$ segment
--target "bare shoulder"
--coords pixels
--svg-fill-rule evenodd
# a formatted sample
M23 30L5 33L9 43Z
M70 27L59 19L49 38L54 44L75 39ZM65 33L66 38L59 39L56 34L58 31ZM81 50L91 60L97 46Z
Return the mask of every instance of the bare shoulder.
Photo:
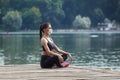
M42 44L47 43L47 40L45 38L41 38L41 42Z

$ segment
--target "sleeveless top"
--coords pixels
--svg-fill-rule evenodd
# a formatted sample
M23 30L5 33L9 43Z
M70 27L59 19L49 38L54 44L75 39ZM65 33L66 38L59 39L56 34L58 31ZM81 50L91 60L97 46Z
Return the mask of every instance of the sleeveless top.
M51 52L54 48L54 44L55 43L51 42L47 39L48 43L47 44ZM43 51L45 51L44 45L43 47L42 45Z

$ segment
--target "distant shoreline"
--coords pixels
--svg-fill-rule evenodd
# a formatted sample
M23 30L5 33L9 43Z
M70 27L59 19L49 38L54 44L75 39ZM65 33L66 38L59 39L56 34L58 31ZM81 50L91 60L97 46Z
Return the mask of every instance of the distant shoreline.
M120 33L120 31L113 31L115 30L111 31L104 31L90 30L55 30L54 29L53 34L73 34L86 33L94 33L98 34L97 33L99 34L104 33L102 34L109 33ZM15 32L0 32L0 35L16 35L19 34L17 35L22 34L32 34L30 35L35 34L39 34L39 31L19 31Z

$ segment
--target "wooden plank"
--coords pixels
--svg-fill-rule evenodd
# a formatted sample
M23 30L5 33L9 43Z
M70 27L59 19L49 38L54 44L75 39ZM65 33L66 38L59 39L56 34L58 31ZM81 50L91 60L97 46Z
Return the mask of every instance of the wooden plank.
M79 67L75 66L71 66L67 68L63 68L49 69L41 69L39 65L40 64L25 64L23 65L12 65L0 66L0 80L120 80L120 73L119 71L115 71L102 69L94 69L83 67L77 66Z

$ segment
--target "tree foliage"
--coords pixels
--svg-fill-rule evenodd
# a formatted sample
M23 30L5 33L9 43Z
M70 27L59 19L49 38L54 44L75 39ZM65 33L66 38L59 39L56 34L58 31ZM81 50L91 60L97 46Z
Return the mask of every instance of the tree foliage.
M5 26L5 24L2 18L10 11L19 11L22 16L23 23L22 24L22 28L20 28L20 30L29 29L38 29L38 25L41 23L46 22L51 22L54 27L54 28L58 29L63 28L74 28L72 25L73 21L74 21L76 16L80 14L83 16L88 16L91 21L91 27L93 27L95 28L98 23L100 23L104 22L105 18L107 18L111 21L113 21L113 19L116 23L120 24L120 0L21 0L0 0L0 29L2 29L1 26Z
M22 24L22 18L18 11L11 11L7 12L7 14L2 18L3 20L4 26L5 24L4 29L8 31L8 30L13 31L19 30L21 28Z
M41 14L39 8L35 7L31 7L33 8L28 9L30 8L25 8L22 13L23 20L23 24L22 29L37 29L39 24L41 21Z
M73 22L73 26L78 29L89 29L91 24L91 19L90 21L89 17L82 17L79 15L78 14L75 18L75 20Z

